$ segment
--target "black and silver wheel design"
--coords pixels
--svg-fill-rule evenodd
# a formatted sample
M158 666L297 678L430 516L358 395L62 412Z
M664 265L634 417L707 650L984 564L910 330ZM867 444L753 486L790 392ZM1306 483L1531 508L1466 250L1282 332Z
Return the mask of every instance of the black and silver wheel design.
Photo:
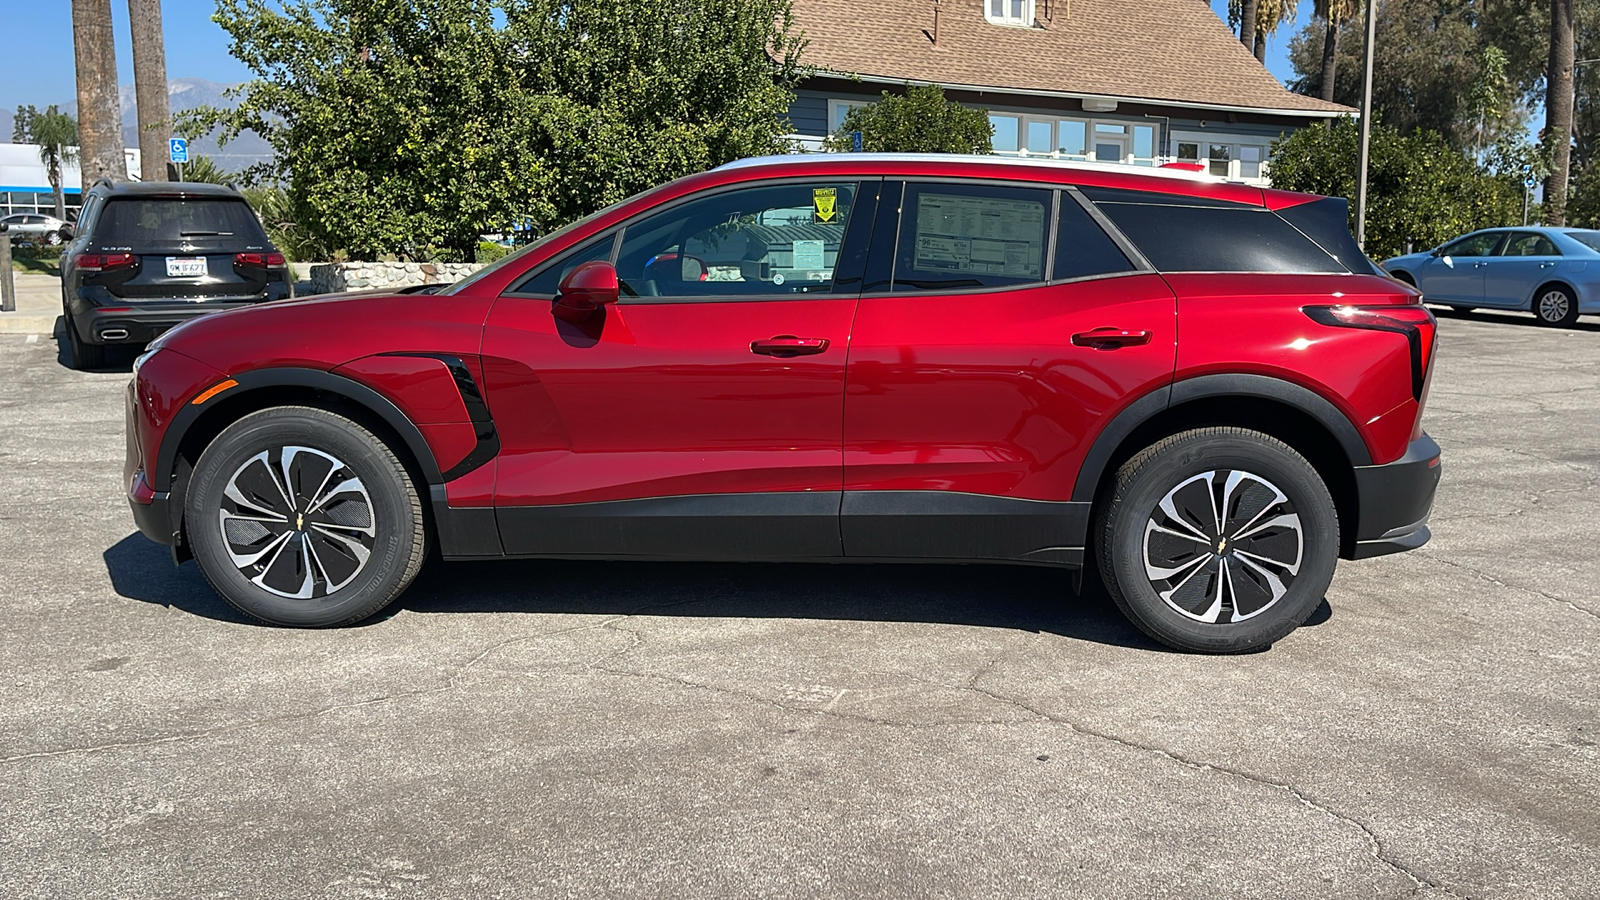
M1567 327L1575 323L1578 316L1577 302L1564 287L1549 285L1539 291L1534 302L1534 313L1542 324Z
M1288 497L1269 480L1238 469L1210 471L1185 480L1166 494L1144 528L1142 560L1148 578L1162 600L1178 614L1202 623L1237 623L1264 613L1285 596L1299 572L1304 553L1304 536L1300 519Z
M380 439L357 422L326 410L306 407L275 407L247 415L223 430L199 456L184 502L186 531L200 569L219 594L246 614L272 624L316 627L351 623L370 617L396 598L417 574L425 555L425 526L417 488L403 464Z
M296 445L260 452L241 465L228 480L219 512L219 528L230 560L251 583L278 596L293 599L315 599L335 592L351 583L369 562L376 539L371 496L359 477L341 460L320 450Z
M1339 523L1332 499L1317 470L1292 448L1269 435L1234 427L1209 427L1167 437L1134 456L1117 471L1110 495L1096 505L1097 562L1109 593L1129 620L1150 636L1177 648L1210 652L1238 652L1268 645L1295 629L1317 607L1331 582L1339 547Z

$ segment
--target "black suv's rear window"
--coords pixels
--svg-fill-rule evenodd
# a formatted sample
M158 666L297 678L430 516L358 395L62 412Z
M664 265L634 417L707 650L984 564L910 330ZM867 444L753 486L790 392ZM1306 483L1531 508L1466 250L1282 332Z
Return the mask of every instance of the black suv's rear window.
M96 228L97 237L119 243L172 242L185 238L219 240L236 239L259 245L265 239L253 211L244 201L221 198L127 198L109 200Z
M1253 206L1141 192L1084 188L1084 192L1161 272L1189 272L1346 273L1349 269L1300 230L1270 211Z

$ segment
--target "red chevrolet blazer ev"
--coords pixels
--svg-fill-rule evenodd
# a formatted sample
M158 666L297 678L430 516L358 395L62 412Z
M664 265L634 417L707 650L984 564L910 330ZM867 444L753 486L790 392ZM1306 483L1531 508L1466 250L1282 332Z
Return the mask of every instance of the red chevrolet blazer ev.
M163 334L139 360L128 396L128 493L141 531L196 562L219 593L246 614L278 625L329 626L364 620L402 594L433 544L444 558L1020 563L1099 572L1115 602L1142 631L1177 648L1232 653L1285 637L1322 601L1337 562L1420 547L1439 475L1439 447L1421 430L1436 328L1417 292L1377 271L1348 234L1345 201L1221 182L1195 173L987 157L830 154L745 160L661 186L580 220L436 295L350 294L273 302L196 319Z

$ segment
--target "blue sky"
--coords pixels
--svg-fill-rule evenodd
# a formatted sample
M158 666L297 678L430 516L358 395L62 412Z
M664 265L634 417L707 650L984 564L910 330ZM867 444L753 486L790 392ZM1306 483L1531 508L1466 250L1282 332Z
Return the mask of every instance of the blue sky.
M0 109L13 109L19 104L71 103L75 98L70 12L68 0L0 0L0 20L12 36L7 42L6 78L0 79ZM163 0L163 12L168 74L171 78L196 77L224 84L248 79L250 73L228 54L228 35L209 19L215 8L214 0ZM1301 0L1299 19L1292 28L1287 26L1268 42L1268 69L1282 82L1293 74L1287 59L1288 40L1310 16L1311 0ZM125 85L132 82L126 0L110 0L115 21L119 78ZM1212 8L1225 19L1228 0L1211 0Z
M1286 83L1294 77L1293 69L1288 59L1289 40L1301 30L1310 19L1314 3L1309 0L1298 0L1296 20L1292 24L1282 25L1276 35L1269 36L1267 45L1266 64L1269 71L1281 82ZM1227 19L1228 0L1210 0L1212 8L1225 23Z
M0 109L13 110L18 104L67 104L75 101L74 66L70 5L66 0L0 0L0 20L11 37L6 40L5 76L0 79ZM163 0L163 21L169 78L197 77L221 83L239 82L249 77L249 71L228 54L229 36L210 19L215 7L215 0ZM133 83L127 0L112 0L119 79L124 85Z

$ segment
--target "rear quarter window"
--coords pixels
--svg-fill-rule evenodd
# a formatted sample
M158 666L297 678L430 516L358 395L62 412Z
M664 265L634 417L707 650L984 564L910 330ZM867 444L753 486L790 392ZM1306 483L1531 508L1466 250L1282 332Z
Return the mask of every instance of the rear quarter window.
M1246 205L1137 192L1083 189L1086 194L1160 272L1192 272L1327 273L1342 274L1352 270L1293 225L1266 209Z

